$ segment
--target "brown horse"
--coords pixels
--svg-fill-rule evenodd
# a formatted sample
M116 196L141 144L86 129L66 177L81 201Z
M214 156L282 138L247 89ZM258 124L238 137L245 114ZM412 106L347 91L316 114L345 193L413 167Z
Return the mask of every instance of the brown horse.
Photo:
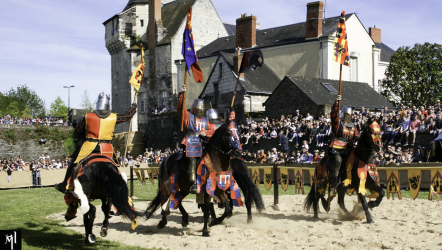
M378 183L379 178L376 167L373 163L373 159L375 152L380 152L382 147L382 142L380 132L380 128L376 121L372 122L370 120L368 126L362 132L356 148L343 160L338 179L342 181L337 187L338 203L340 207L345 213L349 214L344 204L344 198L347 191L351 192L356 191L366 215L367 223L373 223L372 217L368 209L379 206L385 193ZM334 173L327 165L333 165L328 162L330 157L324 157L316 166L314 180L310 192L306 198L304 204L304 209L308 211L313 207L314 213L314 217L318 219L318 202L320 198L325 211L329 211L330 203L334 196L329 196L328 202L324 197L325 191L333 192L329 177ZM365 188L371 192L371 196L365 196ZM366 198L377 198L367 203Z
M249 216L248 221L251 221L251 206L253 201L259 211L264 208L261 196L258 190L249 176L247 168L245 164L241 164L241 160L230 158L239 156L241 148L237 139L235 130L231 126L233 121L228 121L217 129L206 145L203 151L203 156L210 157L209 159L203 158L212 162L213 166L216 170L230 172L243 192L245 197L245 202ZM185 156L179 153L174 153L162 162L159 172L159 188L156 198L148 205L145 214L148 220L158 208L166 203L169 197L174 208L178 208L182 215L182 227L188 226L188 214L180 201L189 194L190 189L187 172L188 160ZM225 191L218 186L217 183L212 183L213 193L209 194L204 186L202 190L204 201L202 208L204 215L204 221L203 236L209 236L208 226L215 225L221 223L223 219L231 215L232 203L231 195L229 188ZM220 218L216 218L215 212L211 201L215 196L225 208L225 212ZM158 223L158 228L163 228L167 223L168 209L162 211L162 220ZM173 189L180 188L175 193L167 192L167 185ZM209 171L205 171L205 174L200 174L207 180L209 180ZM209 222L210 213L213 220ZM174 178L170 179L171 175Z

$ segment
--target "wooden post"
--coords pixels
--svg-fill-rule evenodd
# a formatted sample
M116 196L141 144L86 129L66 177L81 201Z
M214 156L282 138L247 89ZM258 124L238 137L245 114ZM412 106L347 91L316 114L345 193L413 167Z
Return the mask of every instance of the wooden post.
M133 177L133 166L130 166L130 197L132 198L134 194L134 190Z
M240 74L239 69L240 69L240 65L237 65L238 68L234 70L237 70L237 79L235 88L231 103L231 107L233 107L234 102L236 95L237 89L239 82L240 78ZM237 55L238 57L237 59L239 64L240 49L238 47L237 51Z
M124 166L124 162L126 157L128 146L128 142L130 137L130 133L132 122L132 120L133 116L130 120L129 127L128 131L127 136L126 142L125 149L123 157L123 164ZM137 96L137 92L136 91L133 103L137 102L136 101Z
M183 108L181 116L181 131L183 131L184 115L186 110L187 110L185 105L185 101L187 89L186 90L183 94L183 102L182 106ZM185 70L184 86L187 86L187 80L188 72L186 71Z
M274 205L278 205L279 203L279 193L278 176L278 172L277 174L278 169L278 165L276 164L274 164L273 170L274 176L273 174L274 179L273 177L274 186L273 184L274 190Z

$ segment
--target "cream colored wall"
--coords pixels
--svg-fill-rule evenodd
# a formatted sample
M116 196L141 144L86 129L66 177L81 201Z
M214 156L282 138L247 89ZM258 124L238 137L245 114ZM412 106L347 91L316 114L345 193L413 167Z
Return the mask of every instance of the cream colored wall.
M265 64L274 71L277 76L282 80L287 75L291 75L311 77L319 77L320 61L320 57L319 53L320 43L315 41L314 43L302 44L294 44L286 46L271 48L266 48L262 49Z
M368 33L354 14L346 22L348 45L349 54L356 54L358 61L358 73L357 82L367 82L371 87L373 80L372 47L374 44ZM339 66L340 64L332 60L334 51L333 50L333 40L329 39L327 46L327 59L324 63L328 69L327 75L324 75L324 78L334 79L339 80ZM342 80L346 81L350 80L349 73L349 67L343 65L342 76Z
M186 109L190 109L191 106L194 99L198 98L199 95L203 89L206 82L212 70L212 64L216 62L217 56L213 56L215 57L207 58L199 60L199 64L203 72L203 83L196 83L193 76L192 70L190 70L190 75L187 76L187 83L186 104ZM182 86L184 82L186 64L182 63L177 65L177 78L178 92L180 91Z

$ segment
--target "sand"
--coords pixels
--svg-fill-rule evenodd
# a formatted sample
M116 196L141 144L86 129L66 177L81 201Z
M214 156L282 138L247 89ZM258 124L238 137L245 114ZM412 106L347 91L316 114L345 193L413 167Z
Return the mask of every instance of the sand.
M119 217L111 217L109 232L106 239L120 242L129 245L136 245L148 248L179 249L292 249L298 247L307 249L442 249L442 219L441 215L442 202L423 200L399 199L391 200L384 199L380 207L371 210L375 223L367 225L364 214L361 219L342 216L336 200L333 201L331 211L326 214L322 209L319 215L319 220L314 220L312 212L304 212L302 205L306 195L280 196L279 211L273 208L273 196L263 196L267 209L260 214L253 210L253 223L247 224L247 216L245 207L235 208L233 216L219 225L210 228L210 237L202 237L203 217L193 200L185 200L183 204L190 216L188 228L181 228L181 216L178 210L174 210L168 217L168 223L164 229L158 230L156 226L160 219L159 211L149 220L140 219L138 228L133 232L130 227L130 223ZM84 234L82 217L78 217L71 221L62 223L67 228ZM97 216L94 227L94 233L97 237L97 241L103 240L100 236L100 230L104 216L100 207L97 207ZM356 196L346 197L346 206L350 211L356 203ZM137 211L144 211L148 203L135 201L135 207ZM49 217L62 220L64 216L62 212ZM224 210L216 209L217 214L221 215Z

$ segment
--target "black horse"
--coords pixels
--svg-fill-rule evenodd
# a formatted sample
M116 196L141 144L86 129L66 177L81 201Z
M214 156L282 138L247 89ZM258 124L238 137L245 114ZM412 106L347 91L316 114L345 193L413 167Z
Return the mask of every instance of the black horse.
M233 177L243 192L248 213L248 222L252 221L251 212L252 203L254 203L259 212L265 207L258 189L251 179L249 175L247 167L243 161L230 157L236 157L241 153L232 141L232 137L237 133L228 128L229 123L228 121L217 129L206 145L203 151L203 156L207 154L209 155L215 167L223 171L227 171L231 167ZM187 173L188 159L180 154L176 153L170 156L162 162L159 172L159 180L163 180L165 176L169 176L176 173L178 178L179 188L179 195L181 199L188 195L190 190ZM220 218L216 218L214 208L211 202L212 197L208 194L204 192L204 201L202 208L204 215L204 221L203 236L209 236L208 226L212 226L221 223L223 219L231 215L232 203L225 191L217 188L215 194L218 198L225 208L225 212ZM145 213L148 220L153 214L165 201L162 197L161 187L162 183L159 181L159 187L158 194L148 206ZM188 214L180 201L178 208L182 215L182 227L188 226ZM158 223L158 228L163 228L167 223L166 212L162 211L162 220ZM212 219L209 223L209 215L212 215ZM206 178L210 174L206 172Z
M356 191L366 215L367 223L373 223L372 217L368 209L379 206L385 194L383 190L377 182L379 178L377 172L376 167L373 163L373 159L375 152L381 152L382 144L379 125L375 122L369 121L368 126L362 132L356 148L349 155L346 159L343 159L343 164L340 169L339 178L342 182L337 187L338 203L341 209L347 214L349 213L344 204L344 199L347 191L351 192ZM329 157L325 157L316 165L314 183L312 183L311 191L306 198L304 204L304 209L308 211L313 207L314 213L314 217L318 219L318 202L320 198L325 211L329 211L330 203L334 196L329 197L329 202L323 197L328 188L329 193L333 184L329 182L330 180L327 176L333 175L332 169L327 168ZM365 188L371 192L371 196L365 196ZM367 203L366 198L377 198ZM364 183L361 184L361 176L366 178Z
M96 238L92 231L96 210L95 206L90 203L90 200L100 199L102 202L102 210L105 216L100 234L103 237L107 236L109 221L111 210L111 206L114 205L118 211L118 213L129 220L134 221L138 215L133 209L128 199L127 176L124 180L125 174L120 175L118 169L112 163L100 160L107 159L102 156L97 155L88 158L83 164L83 171L84 171L77 179L73 181L75 187L72 193L79 201L81 205L79 209L80 213L84 214L83 218L85 229L85 243L95 243Z

